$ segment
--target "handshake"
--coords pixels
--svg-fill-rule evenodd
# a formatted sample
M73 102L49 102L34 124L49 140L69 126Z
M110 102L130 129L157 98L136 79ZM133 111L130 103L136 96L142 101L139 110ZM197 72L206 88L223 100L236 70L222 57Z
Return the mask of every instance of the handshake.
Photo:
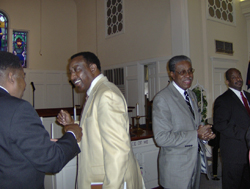
M64 126L64 131L67 132L73 132L75 136L78 143L81 141L82 137L82 128L78 126L80 125L74 123L74 121L68 112L64 110L62 110L58 113L57 118L57 122Z

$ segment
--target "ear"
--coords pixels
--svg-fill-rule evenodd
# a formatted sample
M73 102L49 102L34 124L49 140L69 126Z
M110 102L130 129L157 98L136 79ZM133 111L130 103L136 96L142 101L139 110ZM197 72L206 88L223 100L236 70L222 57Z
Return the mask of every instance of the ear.
M174 76L174 72L172 71L170 71L170 75L172 78L173 80Z
M7 79L9 83L13 84L15 81L15 74L11 71L10 71L7 76Z
M226 84L229 85L229 81L227 80L226 79Z
M91 71L92 74L96 74L95 73L97 69L97 68L96 64L90 64L89 67Z

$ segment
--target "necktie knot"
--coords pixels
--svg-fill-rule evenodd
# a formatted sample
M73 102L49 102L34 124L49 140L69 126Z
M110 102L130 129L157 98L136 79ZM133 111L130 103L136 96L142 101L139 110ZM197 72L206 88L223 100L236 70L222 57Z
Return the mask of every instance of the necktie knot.
M189 96L186 90L185 92L184 90L185 100L189 102Z

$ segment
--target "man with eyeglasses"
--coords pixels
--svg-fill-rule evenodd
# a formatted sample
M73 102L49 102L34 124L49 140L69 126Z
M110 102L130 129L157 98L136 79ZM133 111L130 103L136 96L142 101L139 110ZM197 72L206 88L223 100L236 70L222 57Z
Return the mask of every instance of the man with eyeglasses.
M189 89L192 83L194 70L192 67L192 61L186 56L180 55L174 57L169 60L169 67L170 75L173 81L168 86L158 93L154 99L153 106L153 129L155 141L161 148L159 156L159 179L160 183L164 188L179 189L198 189L200 184L200 173L206 173L210 179L210 176L208 170L207 161L205 155L205 148L204 143L209 140L215 138L215 133L214 135L211 129L212 125L201 125L201 115L199 111L195 94Z

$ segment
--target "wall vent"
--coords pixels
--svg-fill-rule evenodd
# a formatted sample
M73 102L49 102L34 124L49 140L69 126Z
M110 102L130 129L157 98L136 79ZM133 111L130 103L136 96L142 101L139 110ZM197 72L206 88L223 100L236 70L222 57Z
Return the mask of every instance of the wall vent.
M233 43L229 42L219 41L220 40L215 40L215 45L217 54L218 53L222 53L232 55L234 53L233 48Z

